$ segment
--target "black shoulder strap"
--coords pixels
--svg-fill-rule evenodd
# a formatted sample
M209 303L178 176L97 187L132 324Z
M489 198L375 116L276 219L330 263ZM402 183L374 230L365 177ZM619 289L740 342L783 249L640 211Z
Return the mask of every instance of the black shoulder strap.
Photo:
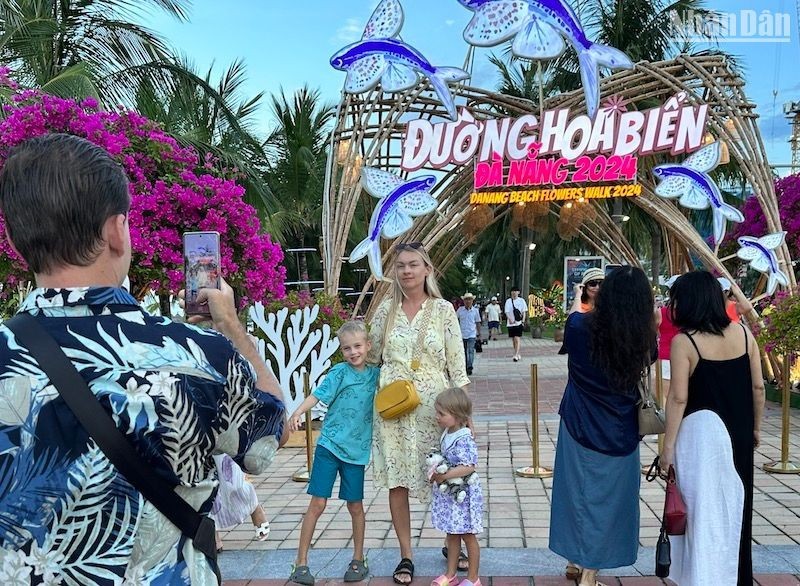
M698 347L692 335L688 332L683 332L688 338L694 347L697 353L700 360L702 360L702 355L701 355Z
M103 408L82 377L57 343L45 330L38 320L28 313L21 313L4 323L14 334L18 342L27 349L43 370L80 423L115 467L138 491L185 535L193 540L194 547L212 560L216 560L215 529L214 521L209 517L198 512L174 491L174 487L152 471L125 436L116 426L110 416Z

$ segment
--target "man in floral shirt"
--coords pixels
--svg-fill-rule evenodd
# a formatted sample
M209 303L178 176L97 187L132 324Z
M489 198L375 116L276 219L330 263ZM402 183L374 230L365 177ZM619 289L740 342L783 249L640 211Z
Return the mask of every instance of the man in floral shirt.
M54 134L26 141L12 152L0 174L0 205L9 237L34 274L38 285L19 310L33 314L62 347L102 405L155 473L175 487L175 491L202 514L210 510L216 486L212 455L225 452L250 473L262 472L273 458L284 431L282 393L236 317L231 287L201 291L219 333L147 315L120 285L129 271L131 253L128 221L129 193L124 172L103 149L75 136ZM0 326L0 585L53 584L217 584L216 567L116 470L68 409L34 359L7 328Z

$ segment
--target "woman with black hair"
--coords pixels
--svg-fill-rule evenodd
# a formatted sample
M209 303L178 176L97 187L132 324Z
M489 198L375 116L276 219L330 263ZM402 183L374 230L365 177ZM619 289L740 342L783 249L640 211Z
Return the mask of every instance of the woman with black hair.
M752 585L751 530L752 521L754 450L758 445L764 402L764 388L758 344L742 324L732 323L726 312L725 301L720 285L709 272L697 271L679 277L671 290L672 321L682 331L673 340L670 351L672 375L671 386L666 407L666 429L661 461L662 470L674 463L681 493L687 505L687 527L685 536L671 536L672 563L669 577L680 586L723 584Z
M638 498L640 479L639 440L636 403L638 399L637 382L656 357L656 336L653 295L647 278L641 269L625 266L612 271L605 279L596 299L594 310L587 313L576 312L570 315L565 326L564 349L569 356L567 384L560 408L561 421L555 458L549 548L569 561L566 574L574 579L580 573L580 586L596 586L598 569L632 565L636 561L638 550L639 516Z

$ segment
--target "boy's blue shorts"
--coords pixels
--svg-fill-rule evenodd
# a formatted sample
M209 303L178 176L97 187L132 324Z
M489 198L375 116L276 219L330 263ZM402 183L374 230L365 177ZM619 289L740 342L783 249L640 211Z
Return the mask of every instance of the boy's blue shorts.
M339 498L347 502L363 501L364 491L365 465L344 462L324 446L317 445L315 452L307 493L313 496L327 499L331 497L334 483L338 472L340 479Z

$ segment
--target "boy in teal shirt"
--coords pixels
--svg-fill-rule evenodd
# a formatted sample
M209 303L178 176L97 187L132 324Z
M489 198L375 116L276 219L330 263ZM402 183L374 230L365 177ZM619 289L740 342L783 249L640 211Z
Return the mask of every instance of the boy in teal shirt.
M352 521L354 548L353 558L344 576L344 582L355 582L363 580L369 575L363 552L365 525L365 515L362 503L365 469L369 461L372 438L374 399L378 384L379 368L365 363L371 346L364 322L349 321L336 332L345 361L332 367L322 382L290 417L290 430L295 431L300 428L302 415L320 401L329 406L317 445L307 492L312 498L303 520L296 562L289 580L297 584L314 585L314 578L307 564L307 557L316 524L331 494L337 473L340 477L339 498L346 501Z

